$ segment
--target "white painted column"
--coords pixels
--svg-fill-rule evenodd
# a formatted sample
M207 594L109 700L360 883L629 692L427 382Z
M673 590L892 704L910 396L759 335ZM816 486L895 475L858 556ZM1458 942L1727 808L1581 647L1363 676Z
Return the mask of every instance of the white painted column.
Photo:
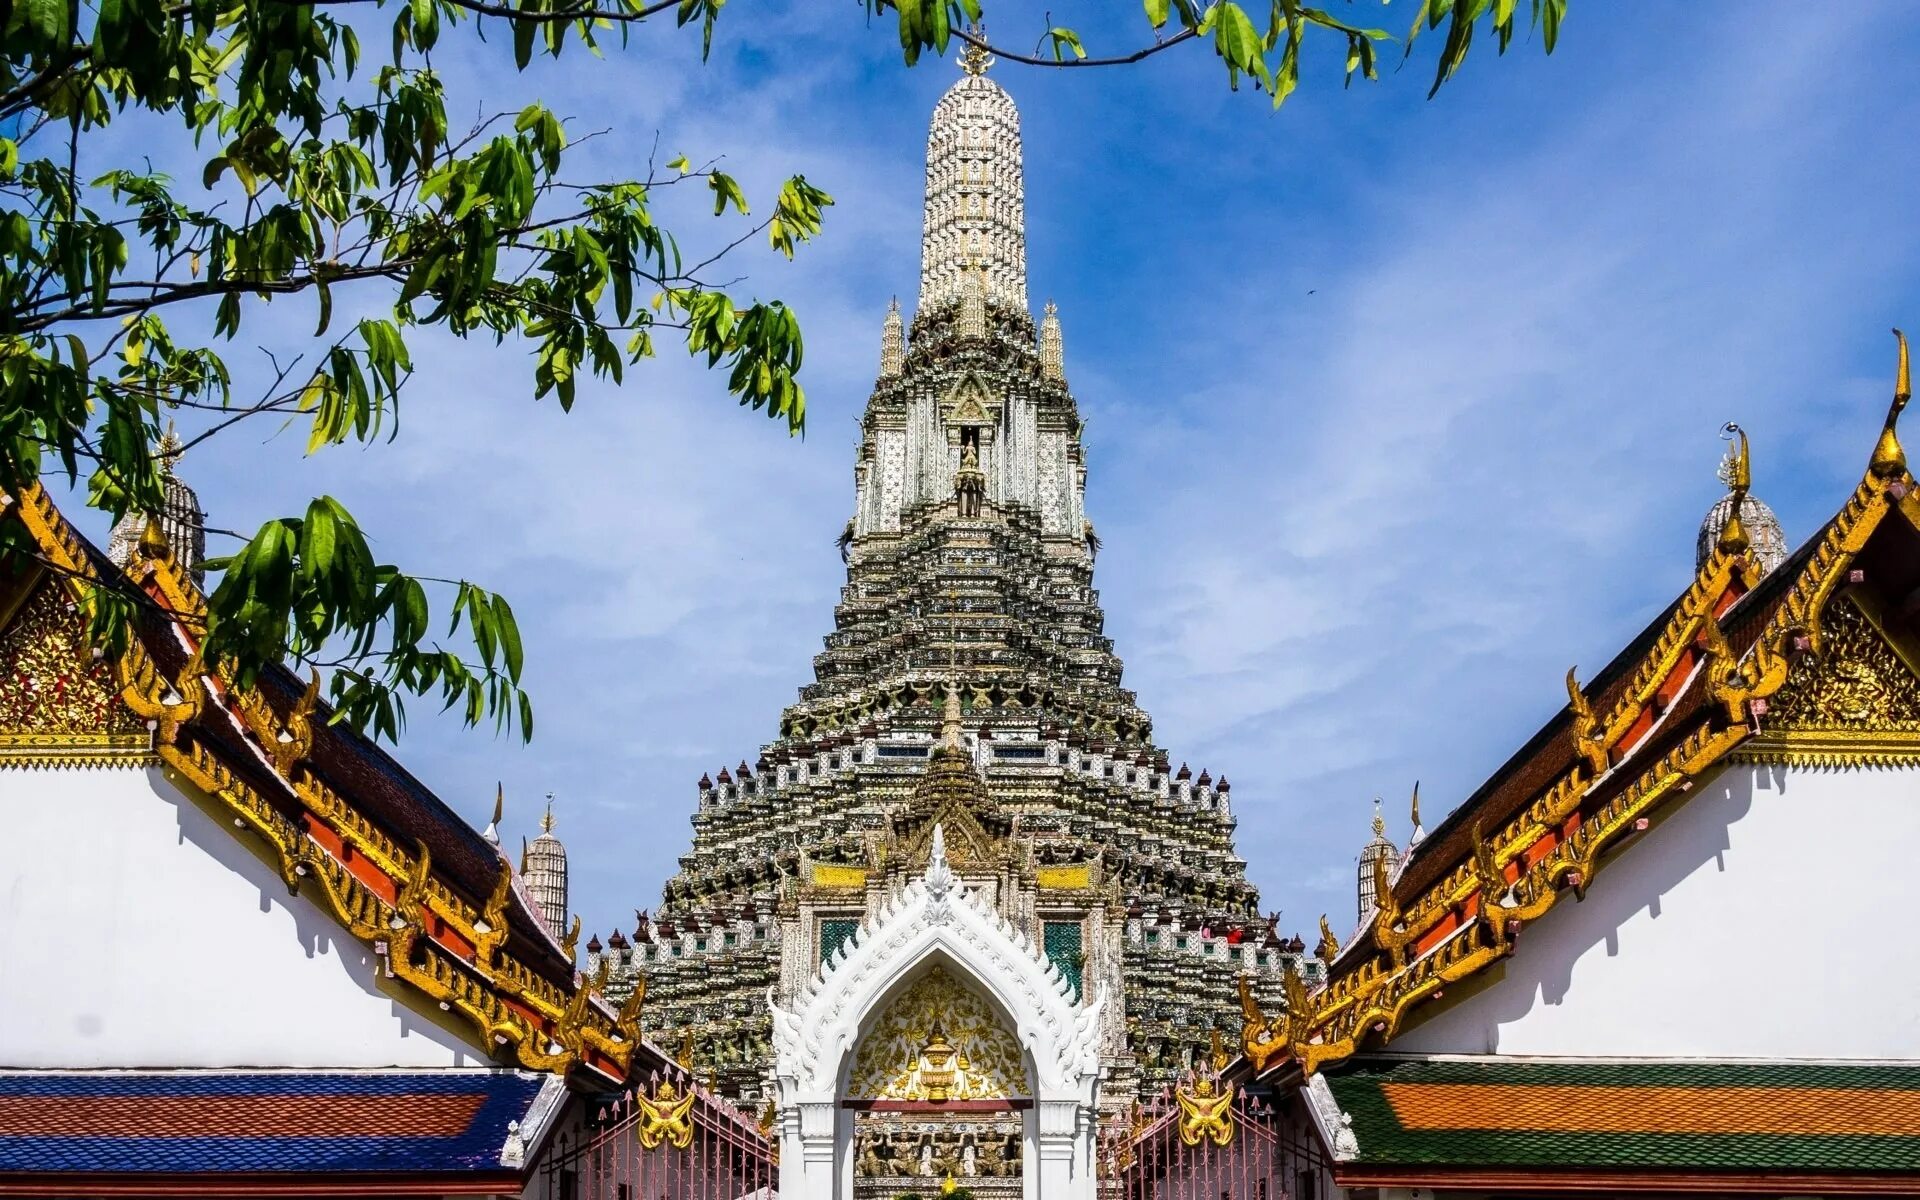
M1091 1148L1083 1144L1082 1127L1092 1128L1083 1111L1083 1105L1073 1100L1039 1100L1037 1104L1037 1159L1027 1170L1027 1196L1034 1197L1037 1182L1037 1200L1094 1200L1096 1192L1090 1160Z
M780 1112L781 1154L779 1171L781 1196L787 1200L834 1200L837 1191L838 1117L837 1106L830 1100L821 1102L803 1102L783 1106Z

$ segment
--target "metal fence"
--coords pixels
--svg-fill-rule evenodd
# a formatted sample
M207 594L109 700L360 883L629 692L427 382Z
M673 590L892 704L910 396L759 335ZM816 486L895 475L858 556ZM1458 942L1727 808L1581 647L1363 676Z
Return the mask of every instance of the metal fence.
M1329 1200L1336 1195L1332 1176L1317 1139L1293 1107L1300 1101L1208 1081L1190 1080L1143 1105L1104 1132L1097 1152L1103 1195L1114 1200Z
M656 1071L624 1092L591 1103L584 1133L560 1136L542 1167L542 1194L552 1200L771 1200L777 1189L777 1163L773 1146L757 1123L681 1071Z

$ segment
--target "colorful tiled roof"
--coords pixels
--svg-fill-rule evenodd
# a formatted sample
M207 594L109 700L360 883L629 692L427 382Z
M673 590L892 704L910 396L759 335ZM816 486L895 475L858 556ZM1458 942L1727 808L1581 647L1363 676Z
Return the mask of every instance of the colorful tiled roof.
M1360 1059L1326 1073L1327 1086L1351 1124L1359 1149L1352 1162L1365 1165L1565 1170L1612 1169L1668 1171L1920 1172L1920 1065L1679 1062L1553 1062L1470 1059L1384 1061Z
M9 1174L432 1173L498 1172L510 1122L524 1122L547 1076L512 1071L474 1070L430 1072L0 1072L0 1180Z

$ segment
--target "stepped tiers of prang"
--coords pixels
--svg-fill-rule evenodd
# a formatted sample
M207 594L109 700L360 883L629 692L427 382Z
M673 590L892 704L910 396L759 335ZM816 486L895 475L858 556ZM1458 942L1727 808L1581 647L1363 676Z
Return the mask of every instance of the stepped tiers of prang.
M1064 373L1060 321L1050 304L1037 331L1027 303L1018 111L977 59L937 105L930 134L920 306L908 331L896 307L884 319L880 375L862 419L853 514L840 539L849 574L814 675L756 760L699 780L693 844L651 918L589 951L610 962L616 998L645 976L648 1030L683 1048L720 1089L746 1102L763 1097L771 1064L768 988L785 1003L888 894L925 865L930 827L944 824L950 862L1079 989L1104 990L1105 1105L1125 1105L1239 1033L1238 979L1248 977L1262 1005L1279 1006L1286 965L1315 969L1298 938L1284 939L1262 917L1235 846L1230 784L1177 763L1152 741L1152 721L1126 689L1092 581L1098 542L1086 517L1082 425Z

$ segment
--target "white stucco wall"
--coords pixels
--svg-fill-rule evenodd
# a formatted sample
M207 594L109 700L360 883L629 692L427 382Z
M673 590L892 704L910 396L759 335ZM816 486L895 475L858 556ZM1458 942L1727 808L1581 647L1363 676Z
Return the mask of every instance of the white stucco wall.
M435 1013L415 1012L392 981L376 981L379 963L314 904L293 894L253 848L155 769L0 770L0 805L9 846L0 870L0 1067L307 1067L479 1065L485 1062Z
M1920 951L1914 946L1914 914L1920 899L1920 770L1836 771L1736 766L1722 773L1603 865L1582 903L1569 896L1521 934L1515 955L1494 970L1491 984L1469 983L1395 1038L1389 1049L1408 1052L1800 1058L1920 1058Z

